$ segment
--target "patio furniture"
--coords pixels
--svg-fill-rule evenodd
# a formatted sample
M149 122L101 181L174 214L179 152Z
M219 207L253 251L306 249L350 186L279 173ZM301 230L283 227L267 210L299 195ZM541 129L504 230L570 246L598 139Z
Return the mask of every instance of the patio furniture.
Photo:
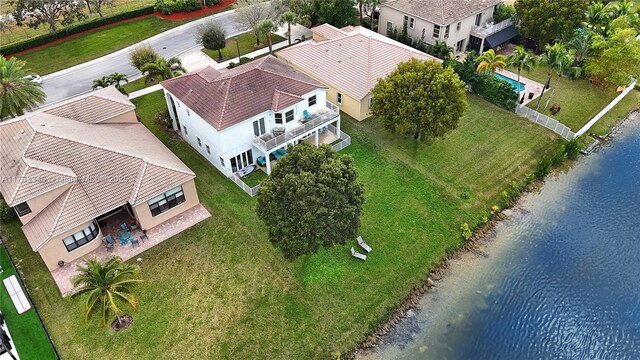
M140 239L143 243L145 240L146 239L148 239L147 230L143 230L141 236L140 234Z
M274 156L275 160L278 160L284 156L277 151L275 151L271 154Z
M32 308L15 274L3 279L4 285L15 307L18 314L22 314Z
M278 154L283 156L286 155L287 151L286 149L279 149L275 151L278 153Z
M351 255L356 258L361 260L366 261L367 256L363 254L356 252L354 248L352 246L351 248Z
M372 251L372 248L363 240L361 236L358 236L357 239L358 244L368 253Z
M105 242L105 246L109 252L112 252L113 251L114 245L113 243Z
M309 120L313 119L311 114L308 110L304 110L303 113L304 119Z
M112 244L113 246L114 241L113 236L110 234L103 236L103 241L109 244Z
M125 223L124 223L120 225L121 229L124 231L129 231L129 228L127 224Z
M139 242L136 238L132 236L131 239L131 241L132 247L139 246L140 246Z
M241 178L242 178L248 175L256 169L256 166L254 165L250 165L240 169L237 173L237 175Z
M118 236L118 239L121 245L125 245L129 243L131 239L132 238L130 233L122 231Z
M266 165L266 161L264 157L263 156L259 156L257 159L257 164L260 166L264 166Z

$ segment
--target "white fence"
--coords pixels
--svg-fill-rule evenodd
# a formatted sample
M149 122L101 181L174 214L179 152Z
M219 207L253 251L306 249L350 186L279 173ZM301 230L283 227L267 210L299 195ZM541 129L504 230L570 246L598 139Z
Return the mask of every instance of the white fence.
M540 113L534 110L522 105L517 105L515 112L519 115L528 119L553 131L561 136L566 140L570 140L575 137L575 133L568 127L554 119L550 117Z
M336 151L336 152L341 150L345 148L351 144L351 137L347 134L341 131L340 132L339 137L342 141L332 146L332 150ZM330 131L336 134L337 130L334 125L328 125Z
M583 135L585 133L598 121L616 105L628 94L634 89L637 82L635 79L632 84L629 86L610 103L601 111L595 116L576 133L576 137Z
M250 187L241 180L243 179L239 178L236 174L234 174L229 178L244 191L252 197L254 197L257 193L258 189L261 188L259 184L253 187ZM260 170L254 170L257 171L262 171Z

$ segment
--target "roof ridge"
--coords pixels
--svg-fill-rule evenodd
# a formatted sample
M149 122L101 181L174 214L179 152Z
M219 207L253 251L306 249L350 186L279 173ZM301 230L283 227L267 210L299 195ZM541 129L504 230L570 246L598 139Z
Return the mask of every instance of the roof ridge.
M63 209L64 209L69 197L70 197L72 190L75 186L75 185L68 189L64 192L57 198L45 208L45 209L53 205L60 197L64 196L63 204L62 203L54 221L51 227L47 232L47 238L37 245L34 251L38 251L53 235L54 230L58 223L62 214Z
M86 99L90 97L96 97L113 102L129 106L135 109L137 107L127 99L127 101L119 101L114 99L108 98L103 95L103 93L106 93L105 89L110 89L111 87L110 85L109 87L98 90L100 91L93 92L91 96L82 99ZM119 93L121 92L114 87L115 90Z
M227 80L229 80L226 91L225 92L225 96L223 101L223 105L220 116L218 128L222 128L222 124L224 116L225 111L227 106L227 102L230 90L231 82L231 80L234 78L232 77Z
M98 215L98 211L96 206L92 201L91 197L87 193L81 183L80 183L73 186L69 189L69 193L60 209L58 216L50 233L49 237L43 242L41 246L48 242L52 237L60 234L73 228L79 225L73 225L72 227L61 230L57 232L53 231L56 227L60 217L63 211L66 207L68 200L73 190L77 188L84 193L84 195L92 206L94 211L92 215L81 219L83 219L82 221L78 221L79 224L87 221L94 218Z
M28 167L50 172L61 175L73 177L77 178L77 176L73 170L67 167L46 162L30 158L31 157L24 157L24 160L27 160L33 161L46 164L49 164L53 166L59 167L63 167L68 169L75 174L73 175L75 176L71 176L62 172L51 169L48 169L36 163L29 164L25 161Z
M136 203L135 202L139 194L140 189L145 172L146 174L147 165L148 167L148 162L145 162L142 170L140 173L139 180L138 178L138 183L135 190L132 203Z
M445 25L444 22L445 24L444 17L445 19L444 10L444 1L442 0L440 0L440 4L441 14L442 21L441 25Z
M281 74L276 73L272 71L264 70L264 69L260 71L262 71L269 74L279 76L286 77L286 78L300 83L309 85L314 86L318 86L324 88L326 88L326 86L320 83L316 84L298 79L293 77L291 77ZM307 75L302 72L300 72L307 76L310 76L308 75Z

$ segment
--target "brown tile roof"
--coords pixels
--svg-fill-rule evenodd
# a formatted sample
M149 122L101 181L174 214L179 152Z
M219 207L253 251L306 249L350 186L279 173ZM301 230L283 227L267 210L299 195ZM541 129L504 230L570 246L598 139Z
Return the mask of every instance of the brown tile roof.
M251 117L268 110L276 111L291 104L293 97L300 97L319 88L325 88L322 84L308 76L282 63L272 56L267 56L235 68L221 72L208 68L162 82L162 86L186 105L189 109L197 114L219 131L239 123ZM274 102L276 95L280 100Z
M0 182L0 191L11 206L45 193L62 186L69 186L67 190L44 210L34 217L22 228L35 251L53 237L89 221L102 214L126 203L134 205L145 202L150 198L193 179L196 175L140 123L94 123L90 121L78 121L53 114L55 107L31 114L17 120L0 124L0 168L3 173L16 174L15 181ZM106 90L111 97L122 97L111 101L129 101L125 97ZM119 109L114 107L114 116L119 115ZM102 90L93 94L102 95ZM99 111L101 117L105 112Z
M45 113L81 122L96 123L112 118L118 114L122 114L135 109L135 105L129 102L124 102L116 100L113 91L120 93L114 87L110 87L95 96L90 96L73 99L60 105L43 111Z
M364 28L359 26L351 28L344 28L340 31L348 31L346 37L323 41L306 41L300 44L278 51L277 56L283 59L315 77L334 87L339 91L359 100L363 99L377 83L379 78L383 78L396 69L398 64L414 58L425 60L442 61L438 59Z
M382 4L380 8L389 7L398 10L406 14L421 18L435 24L447 25L474 15L483 10L503 2L500 0L390 0Z

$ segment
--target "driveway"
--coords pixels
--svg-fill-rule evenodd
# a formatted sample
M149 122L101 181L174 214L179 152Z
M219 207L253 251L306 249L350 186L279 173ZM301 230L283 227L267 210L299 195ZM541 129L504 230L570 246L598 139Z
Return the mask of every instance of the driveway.
M130 50L140 44L139 43L94 60L51 74L42 77L43 83L43 89L47 95L45 105L54 103L90 91L93 80L115 72L124 73L131 77L139 75L139 71L130 65L128 57ZM243 27L234 21L234 9L194 21L159 34L140 43L149 43L162 56L166 58L183 55L197 50L201 47L194 40L195 28L210 19L215 19L226 31L229 36L242 31Z

